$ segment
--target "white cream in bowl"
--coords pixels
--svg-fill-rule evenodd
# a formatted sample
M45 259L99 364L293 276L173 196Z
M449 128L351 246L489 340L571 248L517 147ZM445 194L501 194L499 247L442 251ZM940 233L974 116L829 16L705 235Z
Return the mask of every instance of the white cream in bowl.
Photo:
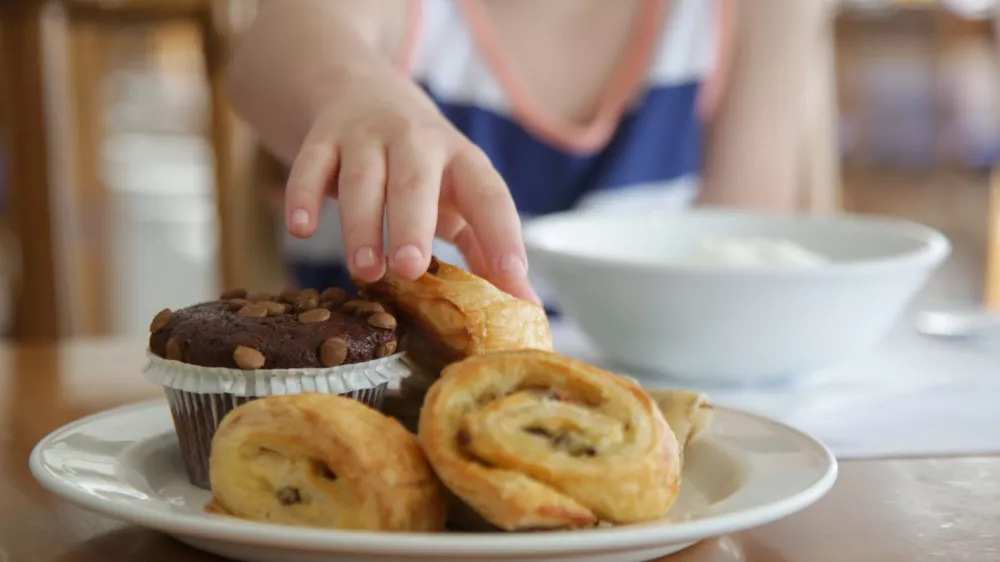
M763 237L736 237L709 237L699 240L692 249L687 261L690 265L732 267L740 268L747 267L816 267L829 263L828 259L786 239Z

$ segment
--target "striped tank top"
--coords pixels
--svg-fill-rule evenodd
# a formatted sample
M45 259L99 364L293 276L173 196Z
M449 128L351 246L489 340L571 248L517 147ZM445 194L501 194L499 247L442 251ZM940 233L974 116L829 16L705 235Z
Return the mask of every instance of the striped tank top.
M581 127L558 122L537 111L513 76L489 29L484 9L474 0L413 0L401 66L426 91L449 121L487 154L508 185L522 219L577 208L606 210L672 208L689 205L697 192L702 152L703 127L719 96L730 52L732 0L650 0L650 12L661 21L640 21L634 30L630 48L621 62L592 123ZM302 287L349 286L336 201L328 200L324 205L318 232L305 241L286 235L283 243L293 278ZM449 244L435 239L433 253L446 262L465 265L457 251ZM543 280L533 279L537 291L548 302Z

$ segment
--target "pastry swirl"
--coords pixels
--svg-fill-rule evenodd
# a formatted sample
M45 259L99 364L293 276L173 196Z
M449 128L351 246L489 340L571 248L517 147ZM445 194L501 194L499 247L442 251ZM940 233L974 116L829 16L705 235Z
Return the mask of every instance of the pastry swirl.
M227 415L214 437L210 465L211 486L214 497L209 510L258 521L325 528L395 531L442 531L445 519L445 491L432 471L415 437L395 421L356 401L333 395L309 393L264 398L246 403Z
M674 434L683 454L694 439L708 430L713 417L713 409L709 398L704 394L691 391L671 389L648 389L647 393L653 398Z
M500 350L531 349L552 350L551 330L544 309L535 303L518 299L502 291L483 279L460 268L432 258L431 267L417 280L409 280L388 273L379 281L369 284L356 279L359 291L368 298L388 303L410 326L410 338L406 350L415 361L435 374L448 364L472 356Z
M420 417L419 437L432 466L448 488L490 523L504 530L579 528L602 522L625 524L664 517L676 498L680 481L679 445L653 400L637 384L583 363L547 351L519 350L472 357L448 366L428 392Z

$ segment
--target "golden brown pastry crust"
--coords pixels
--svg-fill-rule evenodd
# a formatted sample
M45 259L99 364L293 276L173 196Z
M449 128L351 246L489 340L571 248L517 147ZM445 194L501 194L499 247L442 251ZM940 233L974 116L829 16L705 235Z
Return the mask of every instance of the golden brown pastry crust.
M654 399L675 436L681 448L682 453L686 451L693 439L707 431L711 424L714 414L710 399L704 394L692 391L669 389L647 389L647 393Z
M600 521L623 524L664 517L676 498L680 481L680 464L677 441L654 402L637 384L589 365L547 351L520 350L475 356L449 366L428 393L420 416L419 437L430 462L447 487L489 522L504 530L590 527Z
M529 349L552 350L551 330L544 309L535 303L518 299L500 290L485 280L457 267L434 258L428 272L415 280L407 280L388 273L376 283L355 282L364 297L387 303L413 325L406 351L415 361L436 374L447 364L472 356L500 350Z
M399 423L352 399L332 395L309 393L285 396L275 396L248 402L227 415L213 439L210 472L214 502L208 506L210 511L258 521L327 528L396 531L442 531L445 519L445 491L430 467L415 437L404 429Z

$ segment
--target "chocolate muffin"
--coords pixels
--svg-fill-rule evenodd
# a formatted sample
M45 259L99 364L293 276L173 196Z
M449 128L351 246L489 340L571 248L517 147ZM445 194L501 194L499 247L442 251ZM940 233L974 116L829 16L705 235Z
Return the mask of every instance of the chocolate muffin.
M368 361L390 354L397 342L396 319L385 313L358 314L340 309L316 308L301 312L284 303L277 303L284 311L276 313L270 312L267 307L276 303L246 304L237 310L225 300L199 304L172 312L161 329L150 335L149 346L153 353L163 358L206 367L279 369L331 367ZM240 365L234 351L241 347L251 348L261 355L263 364L259 366ZM340 340L344 353L333 355L322 353L324 343L333 339ZM375 322L384 321L378 327L370 321L374 317Z
M409 367L398 352L399 330L395 317L377 302L350 300L342 289L332 288L321 293L314 290L286 291L280 295L250 294L243 290L226 291L220 300L198 304L174 311L164 310L156 315L150 325L147 378L165 387L190 481L198 487L209 488L208 464L214 432L226 414L247 401L268 395L318 392L348 396L378 409L388 383L410 375Z

